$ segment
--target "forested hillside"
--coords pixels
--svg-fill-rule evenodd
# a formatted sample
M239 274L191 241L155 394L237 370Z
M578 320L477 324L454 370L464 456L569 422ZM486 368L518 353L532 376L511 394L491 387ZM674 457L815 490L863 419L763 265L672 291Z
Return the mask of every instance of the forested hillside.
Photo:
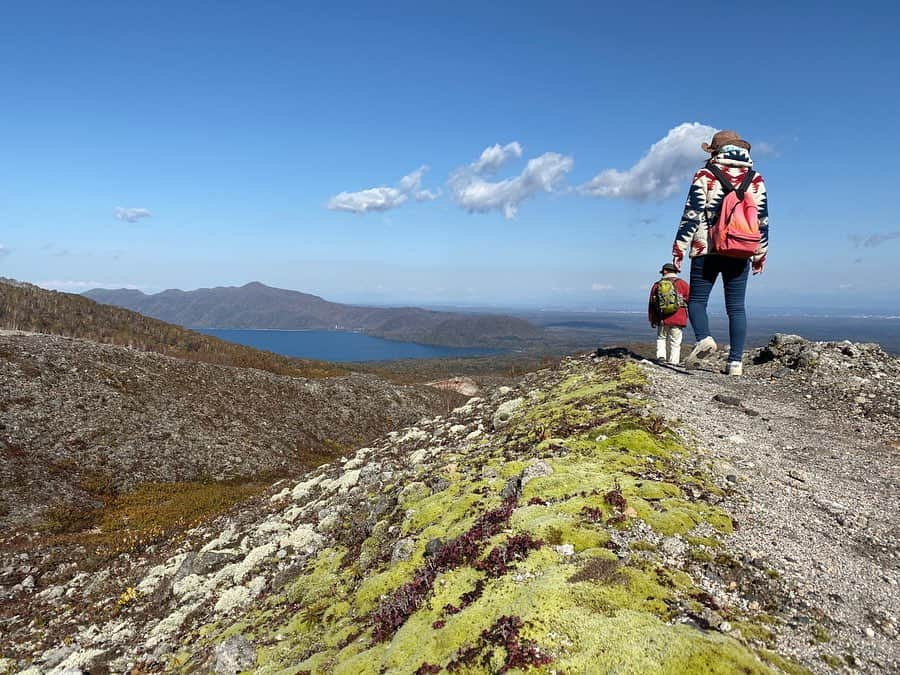
M278 374L305 377L324 377L345 374L344 370L327 363L286 357L217 339L118 307L102 305L84 296L46 290L33 285L0 278L0 328L4 329L55 334L140 349L191 360L223 365L261 369Z
M252 282L240 287L203 288L191 291L171 289L150 296L136 290L93 289L84 295L97 301L126 308L179 325L195 328L240 328L298 330L307 329L360 331L381 338L454 347L484 347L519 348L538 344L545 337L542 329L522 319L503 315L442 312L412 307L363 307L330 302L318 296L291 290L270 287L258 282Z

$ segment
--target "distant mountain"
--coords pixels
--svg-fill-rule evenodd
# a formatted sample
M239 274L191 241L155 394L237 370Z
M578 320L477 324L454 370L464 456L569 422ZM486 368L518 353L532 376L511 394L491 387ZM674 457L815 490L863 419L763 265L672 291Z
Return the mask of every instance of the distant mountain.
M195 361L265 370L278 374L305 377L322 377L346 374L343 370L329 363L286 357L221 340L125 309L98 303L84 296L47 290L33 285L0 277L0 328L81 338L98 342L131 347ZM124 295L135 293L145 298L139 291L119 291Z
M543 330L522 319L501 315L472 315L427 310L409 307L391 308L362 307L329 302L320 297L296 291L269 287L257 281L238 287L222 287L199 289L194 291L168 290L150 296L136 290L116 290L96 289L87 291L84 295L98 302L123 307L164 321L194 328L224 328L352 330L383 338L454 347L488 346L493 347L520 347L542 339Z

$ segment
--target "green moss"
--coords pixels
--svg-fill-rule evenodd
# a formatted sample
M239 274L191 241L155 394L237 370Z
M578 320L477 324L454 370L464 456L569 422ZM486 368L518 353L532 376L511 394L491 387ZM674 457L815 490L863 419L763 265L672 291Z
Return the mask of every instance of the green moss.
M791 659L783 657L773 651L762 649L757 652L759 656L764 662L777 668L781 671L790 675L811 675L811 671Z
M367 614L374 610L380 597L388 594L410 580L418 566L418 561L412 560L397 563L380 573L367 577L356 589L354 605L356 610L359 614Z
M635 493L643 499L650 501L661 500L670 497L681 497L681 491L676 485L654 481L646 481L639 481L635 486Z
M521 474L528 465L528 461L510 461L502 464L499 468L498 472L499 476L507 479Z
M474 486L461 483L455 483L445 490L410 505L411 513L402 524L402 531L406 534L419 531L428 526L437 525L444 531L449 531L453 525L461 522L470 511L473 505L482 500L482 496L471 491Z
M836 670L842 668L844 665L844 661L840 657L829 654L822 654L819 658L831 668Z
M822 626L818 624L814 624L812 628L813 639L817 643L826 643L831 641L831 636L829 632Z
M657 550L657 546L650 542L642 540L638 540L629 543L629 549L635 551L653 551Z
M398 504L403 509L413 508L432 494L432 490L425 484L419 481L410 483L403 488L398 496Z
M518 531L526 532L550 545L572 544L577 552L601 546L609 540L609 534L602 529L583 523L577 518L550 508L539 506L527 506L516 509L511 520L511 526Z
M746 640L753 641L768 645L773 643L776 635L769 629L757 623L749 621L732 620L732 624L734 628L739 630L741 636Z
M713 561L713 555L708 551L704 549L700 548L693 548L690 553L690 559L697 562L707 563Z

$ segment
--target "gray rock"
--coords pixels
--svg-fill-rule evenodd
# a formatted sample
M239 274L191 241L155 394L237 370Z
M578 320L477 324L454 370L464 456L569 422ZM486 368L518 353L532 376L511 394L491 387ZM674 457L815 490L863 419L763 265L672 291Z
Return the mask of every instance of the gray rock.
M53 668L61 663L65 660L72 654L76 652L77 648L73 645L61 646L44 652L43 657L43 665L47 668Z
M521 491L522 481L521 476L514 476L507 481L501 492L501 498L505 500L516 498L520 495Z
M524 399L520 397L503 403L499 406L493 416L492 420L493 428L496 430L507 426L511 418L517 409L524 403Z
M235 562L241 558L240 553L236 551L220 550L211 550L202 553L192 561L192 568L194 573L201 575L207 575L221 568L228 564Z
M700 616L702 622L711 629L718 630L722 625L724 620L722 616L716 612L708 608L704 608Z
M498 474L497 470L493 467L489 466L483 466L481 474L483 479L488 480L492 479L497 478Z
M743 403L741 399L736 396L733 396L719 393L714 396L713 400L725 405L739 408L743 408Z
M213 670L218 675L235 675L242 671L256 668L256 649L244 635L236 635L217 645L215 649L215 661Z
M552 467L547 462L542 460L539 460L529 465L523 472L521 479L521 486L524 487L527 483L536 478L552 475L553 471Z
M674 557L681 557L686 553L687 545L684 541L679 538L674 536L670 536L663 539L660 545L660 549L667 555Z
M434 555L440 550L443 545L443 541L438 538L429 541L426 545L425 551L425 555L428 556Z
M415 541L411 538L402 538L396 542L392 550L391 561L393 563L409 560L412 556L415 550Z

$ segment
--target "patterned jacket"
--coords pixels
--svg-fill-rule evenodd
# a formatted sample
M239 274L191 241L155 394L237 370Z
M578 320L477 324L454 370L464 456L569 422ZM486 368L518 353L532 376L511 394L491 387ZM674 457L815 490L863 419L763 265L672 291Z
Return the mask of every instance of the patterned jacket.
M720 183L707 168L703 167L695 174L687 198L683 214L673 246L673 259L679 267L689 246L691 258L708 254L708 225L716 222L725 192ZM761 240L758 252L752 259L754 271L761 271L766 259L768 244L768 213L766 189L763 177L757 173L753 179L748 191L757 205ZM727 146L712 159L730 178L734 186L739 185L753 164L749 152L736 146Z

